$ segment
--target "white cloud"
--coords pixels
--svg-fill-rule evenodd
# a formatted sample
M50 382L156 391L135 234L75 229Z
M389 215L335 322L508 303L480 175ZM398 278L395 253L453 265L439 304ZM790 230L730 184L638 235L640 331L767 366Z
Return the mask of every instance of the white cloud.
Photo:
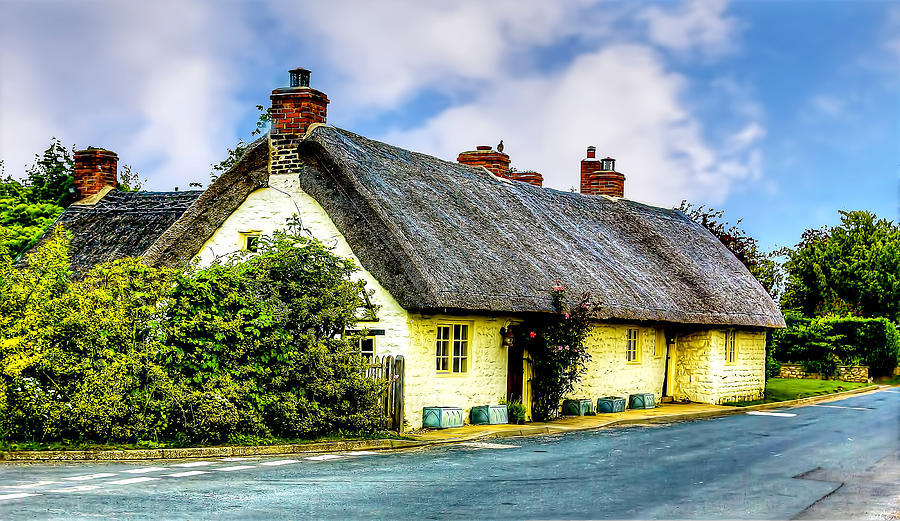
M233 62L240 46L251 40L243 28L228 21L234 10L226 5L208 5L167 1L153 3L88 3L84 4L40 3L4 5L4 21L0 22L0 65L4 72L0 81L0 157L7 160L7 172L16 176L49 142L51 135L78 146L102 146L118 152L121 162L134 166L143 176L149 176L152 189L170 189L175 185L186 187L190 180L206 181L210 163L222 158L225 146L235 141L233 126L241 110L233 101L242 85L227 80L238 73Z
M412 94L425 88L434 88L455 96L477 91L483 82L512 72L515 68L528 66L528 54L543 45L559 42L568 36L591 37L610 33L615 8L604 6L590 9L597 0L569 0L557 2L525 2L514 0L487 2L470 0L444 3L438 7L426 2L333 0L306 4L302 10L287 1L267 5L272 10L278 37L300 42L311 50L310 55L341 77L332 93L355 104L381 108L399 106Z
M495 144L503 138L516 166L542 171L549 185L564 189L578 184L578 163L590 143L619 160L629 197L670 205L685 197L715 203L724 199L736 180L759 177L758 141L765 135L760 109L737 81L726 79L725 98L743 100L728 107L732 132L710 139L711 130L690 103L692 84L670 64L661 48L710 57L734 49L736 21L725 14L725 3L690 1L675 7L643 7L593 0L568 0L560 2L462 1L435 7L430 4L387 0L373 4L353 1L239 3L166 1L150 3L118 2L4 4L0 27L0 152L10 173L17 173L55 134L66 143L109 147L149 179L154 190L205 180L209 168L242 133L234 127L284 76L284 70L300 64L314 70L313 85L330 95L329 121L344 127L371 116L409 115L411 100L437 92L446 97L447 108L431 115L404 117L404 127L385 128L371 136L450 159L478 144Z
M504 78L471 102L447 110L415 129L391 132L384 136L386 141L454 160L459 152L484 144L494 145L502 137L516 169L536 169L545 176L545 185L563 189L579 184L579 164L588 145L596 145L600 155L611 155L618 159L617 168L627 175L626 192L627 197L665 205L675 204L683 198L721 203L735 181L759 176L759 158L753 147L766 132L759 122L751 121L723 141L720 150L705 140L703 124L686 110L682 100L687 84L684 77L667 70L659 54L643 45L612 45L593 53L582 55L557 76L537 78Z
M653 43L679 52L698 52L703 55L715 57L732 51L734 47L734 36L737 26L737 21L734 17L726 16L727 0L690 0L675 7L664 8L656 6L648 7L638 16L647 24L648 36Z

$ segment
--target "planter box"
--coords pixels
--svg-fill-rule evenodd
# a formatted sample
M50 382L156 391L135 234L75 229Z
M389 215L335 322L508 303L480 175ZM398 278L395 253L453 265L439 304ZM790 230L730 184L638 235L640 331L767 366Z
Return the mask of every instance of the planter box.
M593 403L591 399L576 399L572 400L563 400L562 414L566 416L581 416L592 415L594 414Z
M475 425L496 424L504 424L509 423L507 405L483 405L481 406L476 406L471 409L471 424Z
M458 407L423 407L423 427L428 428L440 429L454 427L461 427L463 424L463 410Z
M614 396L607 396L598 398L596 410L598 414L603 413L615 413L624 412L626 405L626 398Z
M655 408L655 394L651 393L639 393L635 394L630 394L628 408L633 409L648 409Z

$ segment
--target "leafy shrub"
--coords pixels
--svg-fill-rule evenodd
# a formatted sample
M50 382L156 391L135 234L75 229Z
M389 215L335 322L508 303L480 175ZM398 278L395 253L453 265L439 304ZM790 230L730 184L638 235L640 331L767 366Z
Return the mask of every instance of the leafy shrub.
M501 405L505 404L507 407L509 423L518 424L522 424L525 422L527 409L523 403L519 400L514 400L510 401L504 400L499 400Z
M565 291L558 281L551 294L557 314L535 317L515 328L515 342L523 346L531 356L533 373L531 381L532 389L532 416L539 421L548 419L558 414L561 400L574 390L574 385L586 371L586 364L591 359L583 343L591 327L591 317L594 311L589 293L584 293L572 309L567 309Z
M9 254L0 250L0 441L48 441L60 440L155 443L173 439L176 445L274 436L306 437L335 432L376 432L385 421L379 407L385 383L366 379L355 339L342 334L354 325L356 309L362 306L363 283L350 280L355 265L336 256L314 239L281 233L260 242L259 255L234 258L188 274L148 267L136 259L125 259L95 267L80 280L70 280L66 235L58 229L16 269Z
M900 354L900 334L893 323L883 318L837 317L832 316L809 318L795 312L786 312L785 317L788 328L772 333L772 356L776 361L802 363L806 370L828 376L834 374L838 365L868 365L871 376L889 375L897 365Z

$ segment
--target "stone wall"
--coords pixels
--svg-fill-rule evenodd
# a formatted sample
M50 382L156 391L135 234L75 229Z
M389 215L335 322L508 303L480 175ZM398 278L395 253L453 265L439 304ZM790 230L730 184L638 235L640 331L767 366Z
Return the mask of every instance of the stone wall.
M838 380L849 382L859 382L866 383L871 382L869 375L869 366L838 366L836 376ZM781 378L814 379L820 379L819 373L807 373L800 364L782 364L780 369L779 376Z
M696 402L718 404L734 401L747 401L763 398L765 382L765 331L736 331L736 341L737 353L735 363L727 363L725 356L725 330L701 330L679 335L676 340L674 381L672 395L677 400L685 399Z

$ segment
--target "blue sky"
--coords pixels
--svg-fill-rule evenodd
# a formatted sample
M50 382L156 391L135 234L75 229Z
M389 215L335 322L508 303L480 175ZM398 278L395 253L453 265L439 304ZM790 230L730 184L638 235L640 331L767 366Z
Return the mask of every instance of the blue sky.
M581 0L554 2L312 2L260 1L174 2L0 0L0 156L10 174L19 175L54 135L69 144L109 147L160 191L208 181L210 169L239 138L249 139L256 117L255 104L267 105L271 89L287 84L287 69L300 65L313 70L312 85L330 95L329 123L378 139L454 161L458 152L503 139L514 167L541 171L547 186L564 190L578 183L579 162L588 144L617 159L617 168L627 175L625 196L665 207L684 199L725 209L767 248L794 244L804 229L839 222L839 209L867 209L896 222L900 189L900 6L895 2L742 1L616 2Z

